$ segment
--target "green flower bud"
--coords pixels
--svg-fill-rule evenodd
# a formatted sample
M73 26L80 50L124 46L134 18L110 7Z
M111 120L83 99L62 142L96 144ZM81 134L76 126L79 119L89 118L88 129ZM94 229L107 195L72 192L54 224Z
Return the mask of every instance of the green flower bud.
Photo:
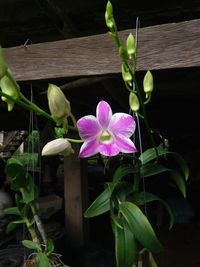
M150 71L146 71L148 72L146 73L143 81L143 85L144 91L146 94L146 98L148 98L148 97L151 93L153 90L154 83L153 82L153 76Z
M115 21L113 15L113 9L112 5L110 1L108 1L106 7L105 17L105 21L107 26L111 31L112 32L116 30L116 26Z
M140 104L137 96L134 92L130 92L129 99L129 103L130 107L133 112L138 112L139 108L140 108Z
M128 83L131 87L132 84L132 76L128 67L126 63L124 62L122 62L122 75L124 82Z
M74 151L72 148L71 143L67 140L63 138L59 138L54 140L53 140L49 142L43 147L42 152L41 151L42 156L49 156L59 154L65 156L67 156L75 152Z
M5 74L6 76L7 66L3 58L3 50L0 46L0 80Z
M52 118L56 121L58 125L61 124L64 119L70 114L71 110L70 103L66 98L61 89L57 86L53 84L49 84L47 95L48 99L48 103Z
M6 75L0 80L0 85L2 92L10 96L14 99L18 99L19 97L19 85L10 77ZM3 96L1 97L3 101L7 102L8 106L8 111L12 111L12 110L14 106L14 101L11 100L6 98L6 97Z
M111 18L113 15L113 10L112 3L109 1L108 0L106 7L106 11Z
M136 51L136 48L134 36L130 33L126 41L127 52L130 59L132 59Z

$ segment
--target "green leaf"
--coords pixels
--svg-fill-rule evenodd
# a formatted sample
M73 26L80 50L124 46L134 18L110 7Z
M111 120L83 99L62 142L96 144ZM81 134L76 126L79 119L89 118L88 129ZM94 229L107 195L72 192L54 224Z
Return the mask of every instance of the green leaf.
M147 163L149 164L142 165L140 171L141 176L146 177L147 177L151 176L156 175L163 172L170 171L169 169L157 163Z
M20 190L22 194L22 198L21 202L24 203L28 204L29 203L33 201L38 197L38 193L32 176L28 174L26 178L26 185L22 188L20 188Z
M97 198L90 206L85 212L84 215L86 218L90 217L94 217L104 213L110 210L110 203L111 191L109 187L107 187Z
M171 229L173 225L174 221L174 217L170 207L166 202L155 195L151 193L147 192L142 192L138 193L135 193L133 198L133 202L137 205L143 205L150 202L155 201L159 201L166 209L169 215L170 219L169 229Z
M29 249L36 250L37 251L41 251L41 250L40 246L36 243L30 240L22 240L22 242L23 246Z
M119 203L119 199L121 203L122 202L125 201L127 196L131 193L133 192L133 187L131 183L124 181L122 181L115 184L111 184L113 185L112 190L111 198L113 201L116 197Z
M156 149L154 148L152 148L148 149L141 154L139 158L143 164L145 164L152 160L157 158L159 156L165 155L167 153L167 149L163 147L163 146L162 142ZM157 148L157 153L156 151Z
M184 179L179 172L173 169L170 169L163 166L159 164L155 163L149 163L151 164L143 165L141 168L141 174L143 177L147 177L158 174L164 172L168 171L169 172L171 177L174 181L177 186L185 198L186 196L186 187Z
M17 228L17 224L13 223L14 222L9 222L7 226L6 227L6 234L8 234L12 232Z
M47 241L47 245L48 255L50 255L54 250L54 243L52 239L48 239Z
M12 157L12 158L17 160L23 165L25 170L36 170L38 163L38 153L23 153L15 152Z
M16 229L16 228L18 225L19 224L25 223L25 220L18 220L16 221L12 221L9 223L8 224L6 228L6 233L9 233Z
M156 236L154 231L149 222L147 218L138 207L134 204L130 202L124 202L120 204L120 209L121 213L125 219L129 226L131 231L135 236L138 241L146 248L153 252L158 252L162 250L162 246Z
M122 227L117 227L115 223L114 224L113 226L115 238L115 249L116 257L117 267L132 267L135 261L136 257L136 248L135 239L133 234L130 230L124 218L120 218L120 225L121 223Z
M182 176L176 171L171 171L171 177L174 181L182 194L184 197L185 199L186 195L186 187L185 182Z
M37 264L39 264L36 266L41 267L52 267L52 266L49 259L46 254L42 253L38 253L40 254L37 254L36 259Z
M113 183L116 183L120 181L124 176L136 173L137 171L134 167L134 166L121 165L121 166L117 168L113 176Z
M181 173L185 179L187 181L189 177L189 169L187 164L183 157L179 154L174 152L167 152L167 154L168 154L173 157L173 158L178 165L178 167Z
M13 178L12 177L11 184L11 189L16 192L17 191L18 191L25 186L26 183L25 178L25 173L22 175L18 175Z
M8 207L10 208L5 208L3 212L4 212L5 215L15 215L20 216L21 214L18 207Z
M24 175L25 173L25 169L23 164L18 160L14 158L11 158L7 160L7 163L5 168L5 172L7 176L12 177L12 178L17 176L20 175Z

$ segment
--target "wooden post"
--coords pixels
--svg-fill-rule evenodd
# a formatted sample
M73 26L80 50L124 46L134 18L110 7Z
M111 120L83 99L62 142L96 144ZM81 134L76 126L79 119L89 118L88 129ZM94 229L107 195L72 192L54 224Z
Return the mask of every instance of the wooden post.
M67 237L69 243L70 241L70 245L74 247L79 247L83 245L87 239L88 233L88 226L87 220L84 219L83 214L86 209L88 201L87 192L88 191L87 184L87 159L79 159L78 154L80 146L78 145L73 145L73 149L75 150L75 153L69 157L64 158L64 183L65 205L65 218Z

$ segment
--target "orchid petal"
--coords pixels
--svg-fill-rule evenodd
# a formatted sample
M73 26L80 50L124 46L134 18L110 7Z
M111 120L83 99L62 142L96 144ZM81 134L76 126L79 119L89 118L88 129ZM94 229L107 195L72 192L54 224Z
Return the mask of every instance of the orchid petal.
M136 127L136 124L134 119L131 115L124 113L115 113L112 117L108 128L115 136L120 135L122 135L126 137L130 137L134 132Z
M97 153L98 153L98 149L99 143L98 144L97 140L88 140L90 141L85 141L81 147L79 154L79 157L84 158L89 157Z
M100 144L99 147L99 153L105 156L109 156L109 157L117 155L120 151L118 147L117 147L115 143L112 143L108 144Z
M80 137L84 140L90 139L94 139L99 133L101 130L101 128L95 116L92 115L88 115L83 117L77 121L77 125L79 129L79 131Z
M112 116L112 111L110 106L107 102L103 101L100 101L97 106L96 113L97 119L102 127L103 128L107 128L109 124L110 120Z
M125 153L133 153L137 152L137 150L134 144L130 139L123 136L117 136L116 141L115 139L115 143L118 147L120 152Z

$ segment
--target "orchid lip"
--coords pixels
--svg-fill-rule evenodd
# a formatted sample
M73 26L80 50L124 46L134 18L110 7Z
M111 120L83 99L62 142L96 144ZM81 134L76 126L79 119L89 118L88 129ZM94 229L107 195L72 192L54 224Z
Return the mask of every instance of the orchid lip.
M104 144L108 144L112 143L113 139L113 137L109 132L109 131L104 129L101 133L100 137L99 138L99 142Z

